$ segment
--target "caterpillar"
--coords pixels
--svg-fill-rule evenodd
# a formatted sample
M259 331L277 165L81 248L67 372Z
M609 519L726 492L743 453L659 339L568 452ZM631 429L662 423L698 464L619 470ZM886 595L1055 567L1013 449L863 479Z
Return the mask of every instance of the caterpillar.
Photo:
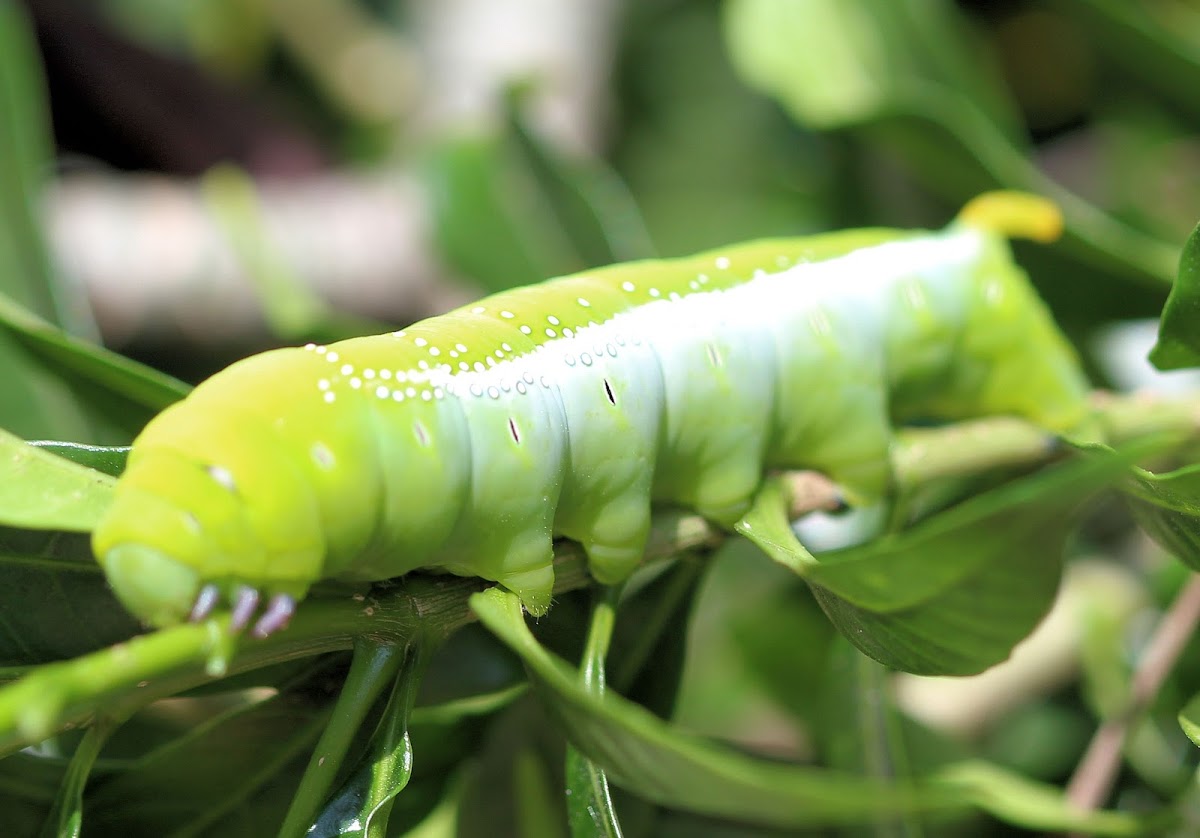
M232 609L231 625L264 636L283 627L312 584L321 579L378 581L421 568L489 579L515 592L532 614L547 610L553 585L552 540L560 535L581 542L594 578L610 584L626 578L641 559L654 504L684 505L724 528L738 522L769 469L816 469L837 483L851 504L880 500L890 488L886 454L897 424L920 417L956 418L1001 413L1018 414L1051 429L1068 431L1085 420L1088 385L1071 348L1011 255L1006 236L1052 240L1061 225L1056 207L1035 196L995 192L975 199L944 231L854 230L803 238L758 241L686 258L620 264L513 290L388 334L271 351L234 363L151 421L135 441L111 507L93 535L93 548L117 597L133 614L155 627L203 618L219 605Z

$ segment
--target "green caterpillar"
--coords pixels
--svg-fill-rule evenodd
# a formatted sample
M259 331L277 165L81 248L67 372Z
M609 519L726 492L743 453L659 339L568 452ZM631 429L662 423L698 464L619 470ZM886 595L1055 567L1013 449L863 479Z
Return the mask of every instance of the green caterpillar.
M595 579L610 584L628 576L642 557L653 503L681 504L728 528L746 512L767 469L818 469L838 483L851 503L878 500L888 491L887 453L895 422L1012 412L1061 431L1085 420L1087 385L1072 351L1012 258L1004 235L1053 238L1060 224L1056 208L1033 196L997 192L977 199L943 232L856 230L801 239L760 241L688 258L617 265L499 294L391 334L268 352L237 362L152 421L135 441L111 509L94 534L94 549L117 596L135 615L158 627L205 616L222 599L233 604L233 625L265 636L285 625L299 599L320 579L383 580L421 567L486 578L513 590L534 614L547 609L553 587L552 538L562 535L582 543Z

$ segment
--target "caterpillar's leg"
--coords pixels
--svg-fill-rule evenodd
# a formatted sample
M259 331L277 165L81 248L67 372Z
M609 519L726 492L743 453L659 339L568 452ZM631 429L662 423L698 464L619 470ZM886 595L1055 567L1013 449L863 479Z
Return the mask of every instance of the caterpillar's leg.
M647 487L640 491L629 491L598 508L593 515L578 522L579 528L568 535L581 542L587 554L591 573L601 584L613 584L623 581L634 571L643 558L650 527L651 511Z
M533 615L540 616L548 610L551 600L555 576L553 566L553 548L548 526L544 529L538 528L517 534L500 554L499 566L492 578L500 584L517 594L525 608Z

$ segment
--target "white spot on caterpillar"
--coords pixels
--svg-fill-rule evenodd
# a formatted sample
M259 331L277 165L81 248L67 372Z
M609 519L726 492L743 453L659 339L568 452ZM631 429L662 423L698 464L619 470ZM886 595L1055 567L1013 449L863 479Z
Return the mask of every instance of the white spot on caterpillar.
M405 392L408 397L412 398L416 396L416 388L410 386L406 388Z
M697 278L697 282L701 285L707 284L710 278L705 274L699 274Z
M581 306L587 308L585 307L590 307L590 302L584 298L581 297L577 299L577 303Z
M656 298L660 297L660 291L655 287L651 287L648 292L651 297Z
M481 397L483 394L483 388L477 383L472 383L469 388L471 395L477 397Z
M458 366L460 370L464 371L468 371L471 367L465 362L460 362Z
M312 351L316 349L317 344L309 342L305 344L303 348L308 351Z
M691 281L689 281L689 288L692 290L697 291L701 288L698 282L694 280Z
M550 324L555 326L560 325L560 319L553 315L548 315L546 319Z
M528 372L525 372L522 377L525 383L532 385L534 382L534 378L532 374Z
M432 400L432 392L428 390L423 390L421 393L422 400L427 402Z
M576 365L576 360L573 355L567 354L564 358L566 365L572 367Z
M384 385L379 385L376 389L375 393L378 398L385 399L389 397L391 391L388 387Z
M370 380L374 378L376 374L376 370L369 368L363 370L362 374L364 379Z
M627 292L632 292L635 290L635 286L631 281L626 281L622 283L622 289Z
M317 382L317 386L320 391L328 391L332 383L327 379L321 379Z
M518 381L515 386L518 393L523 394L527 392L526 384L522 381Z
M323 355L327 352L327 347L323 345L318 345L315 350L317 354Z
M419 337L414 340L414 344L419 347L424 347L428 345L428 341L423 337Z
M511 386L507 379L502 378L500 381L500 388L504 393L510 392Z
M539 380L542 387L545 388L549 388L550 384L545 376L541 376Z
M397 402L402 402L405 398L405 394L399 390L395 390L392 394L392 399Z
M513 350L511 346L507 342L501 343L501 348L506 352L512 352Z
M730 260L726 257L722 256L715 259L715 266L720 270L724 270L728 269L730 265Z
M313 444L310 450L310 455L315 464L321 468L327 470L332 468L335 464L335 458L331 450L322 443L318 442Z
M484 306L476 306L471 309L472 314L483 314L486 310Z
M464 353L468 351L468 347L461 343L456 343L455 349L459 352Z
M617 357L617 348L611 343L606 344L606 349L608 353L611 357ZM596 354L600 354L599 352Z
M549 337L553 338L557 336L556 330L549 328L545 328L545 334Z
M448 354L450 358L458 358L459 356L459 352L455 350L450 350Z
M496 362L492 357L489 356L484 359L488 368L495 366Z
M504 356L504 351L499 349L495 350L494 355L498 358L503 358Z
M340 373L343 375L349 375L353 373L354 367L350 364L344 364L340 369Z
M357 377L353 377L348 381L352 389L358 389L362 386L362 381Z
M429 347L429 354L435 357L440 355L440 349L437 347Z
M388 369L383 369L379 371L379 375L382 380L390 380L392 376L392 371Z
M523 334L530 335L533 330L527 325L520 326L520 330Z
M776 257L775 262L776 266L782 268L788 267L791 260L787 256L781 255Z
M585 352L580 355L580 359L581 363L585 366L590 366L593 361L591 355Z
M418 361L418 365L417 365L419 369L424 371L428 371L430 367L429 366L428 362L422 359L423 360Z
M473 366L474 370L478 372L484 372L486 368L485 367L482 362L475 362Z
M334 351L329 351L325 356L327 361L332 363L336 363L339 359L339 354Z
M405 337L406 333L404 330L399 330L392 333L393 337L401 338Z
M568 338L573 337L573 331L569 328L564 328L562 332L563 336Z
M236 492L237 488L235 479L232 473L225 467L218 465L208 465L205 470L212 479L226 490L232 492Z
M510 311L506 310L502 310L500 313L503 318L508 319L512 319L516 316Z
M397 370L395 376L397 382L403 382L408 380L408 376L406 372L402 370Z
M324 401L327 403L333 403L336 398L335 394L332 392L326 392L324 395Z
M445 391L440 387L435 387L433 393L434 397L438 399L442 399L445 395Z
M490 398L494 399L498 399L500 395L500 392L497 387L492 386L487 389L487 393Z
M673 291L668 294L668 299L672 301L677 301L681 299L681 295L677 292Z

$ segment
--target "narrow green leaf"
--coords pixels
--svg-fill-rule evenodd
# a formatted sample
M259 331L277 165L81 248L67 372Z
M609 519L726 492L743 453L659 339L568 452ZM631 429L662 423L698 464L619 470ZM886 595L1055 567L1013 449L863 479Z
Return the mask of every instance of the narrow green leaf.
M71 759L67 772L54 804L42 830L42 838L80 838L83 826L83 794L100 751L119 723L110 717L101 716L89 726Z
M97 446L71 442L47 440L29 440L27 444L75 463L116 478L124 471L130 450L130 446Z
M569 827L573 838L620 838L622 831L612 802L605 770L568 742L565 772L566 803ZM602 696L606 688L605 666L613 631L619 588L605 588L599 595L592 612L588 638L580 668L582 687L597 696Z
M483 623L523 658L541 692L575 744L607 769L610 777L639 796L674 808L754 824L796 829L821 825L872 823L880 816L914 812L952 812L973 805L1026 829L1076 831L1095 835L1132 836L1145 828L1137 818L1115 812L1079 812L1055 788L1034 783L986 763L968 762L947 766L928 782L884 784L843 772L788 765L735 752L677 730L611 691L603 699L586 690L568 665L545 651L527 628L518 598L497 587L472 596L471 605Z
M1196 745L1200 747L1200 694L1192 697L1178 715L1179 724L1189 739Z
M0 525L32 529L87 532L94 528L109 505L114 481L110 476L25 443L0 429Z
M351 666L330 719L313 753L279 834L284 838L305 835L316 820L332 790L335 779L341 770L349 748L372 707L385 689L394 682L408 655L406 648L363 640L356 643ZM351 815L357 820L358 812Z
M1149 356L1152 363L1161 371L1200 366L1200 224L1190 235L1181 253L1176 278L1162 313L1158 339Z
M70 326L87 324L87 317L79 317L82 323L72 324L57 296L45 242L40 233L42 193L45 179L50 175L53 153L41 66L31 26L20 4L0 2L0 294L6 294L47 319Z
M158 411L183 398L190 389L186 384L144 365L74 337L17 305L10 299L0 294L0 326L56 368L66 372L73 372L126 399L132 404Z
M640 797L674 808L757 824L796 828L807 826L871 822L878 814L912 810L956 808L956 801L935 791L920 791L908 785L886 785L847 774L756 759L676 730L640 707L609 691L603 699L584 688L568 665L546 653L525 625L518 599L496 588L473 596L470 603L483 622L523 658L575 745L604 767L611 778Z

